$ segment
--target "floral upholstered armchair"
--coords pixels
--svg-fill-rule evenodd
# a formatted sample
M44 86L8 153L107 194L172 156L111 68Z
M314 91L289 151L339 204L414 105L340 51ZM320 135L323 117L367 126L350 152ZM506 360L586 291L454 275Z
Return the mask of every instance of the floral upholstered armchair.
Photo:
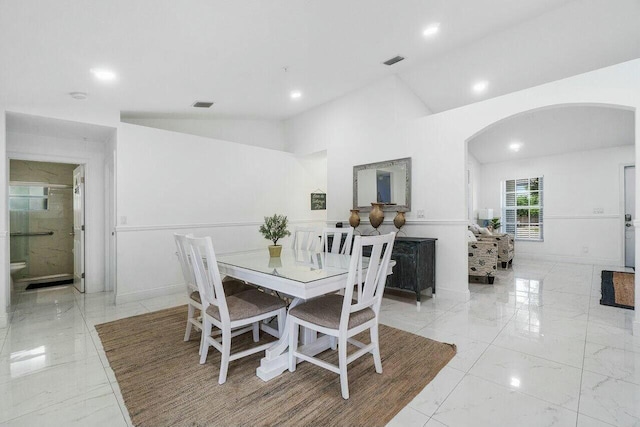
M468 241L468 274L470 278L485 279L489 285L494 283L494 282L498 259L498 243L487 241Z
M511 265L513 260L515 251L514 238L512 235L505 233L497 233L487 234L485 229L483 229L474 224L469 227L470 229L476 237L478 241L495 242L498 246L498 260L501 264L502 268L506 268Z

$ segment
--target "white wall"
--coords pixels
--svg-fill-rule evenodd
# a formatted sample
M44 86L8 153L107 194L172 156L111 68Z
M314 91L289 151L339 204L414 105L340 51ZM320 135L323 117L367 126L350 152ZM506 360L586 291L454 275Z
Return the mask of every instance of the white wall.
M8 214L6 205L8 200L7 195L7 189L9 177L8 168L9 160L5 158L5 160L0 162L0 223L2 228L0 230L0 278L1 282L0 295L0 328L5 328L8 323L8 317L9 307L11 299L10 272L8 268L9 264L9 233ZM0 108L0 152L6 152L6 115L4 110Z
M622 194L621 165L635 162L634 145L605 149L577 152L568 154L536 158L512 162L493 163L482 166L480 189L480 205L495 209L496 216L501 216L501 194L502 182L508 179L544 176L544 242L517 241L517 256L570 262L597 263L604 265L621 265L623 253L621 199Z
M599 103L621 105L637 109L640 105L640 59L517 92L441 113L404 121L400 118L419 116L419 108L407 108L415 97L404 88L388 80L293 118L285 124L287 143L293 151L327 148L329 169L328 190L329 218L345 218L351 206L352 165L402 157L413 157L412 213L408 217L407 231L409 235L438 237L437 286L439 296L449 296L463 299L468 298L467 261L465 233L467 221L466 141L486 127L504 118L530 110L554 105ZM415 212L424 209L427 218L416 221Z
M324 224L326 217L324 211L310 211L310 192L325 185L326 174L319 171L323 166L324 156L318 155L319 166L309 166L315 163L313 156L297 157L290 153L122 123L118 131L117 166L117 217L119 221L117 229L117 302L174 292L184 289L175 250L173 232L185 232L212 236L217 253L264 248L269 244L257 231L265 216L280 213L288 216L292 227L298 224ZM289 244L287 238L282 243ZM122 220L126 216L126 225Z
M85 217L86 230L85 235L85 291L89 293L100 292L104 290L105 282L105 251L104 226L105 222L104 175L104 158L105 144L102 142L65 139L20 133L8 133L6 149L8 157L16 159L65 163L85 164L86 184Z
M479 190L478 188L480 184L481 174L481 165L475 157L468 151L467 164L467 168L469 172L469 180L467 200L471 202L468 208L468 215L467 219L471 222L476 222L479 206Z
M206 118L189 118L177 119L160 117L156 118L128 117L123 115L122 122L134 124L212 138L267 148L281 150L285 149L282 121L278 120L244 119Z

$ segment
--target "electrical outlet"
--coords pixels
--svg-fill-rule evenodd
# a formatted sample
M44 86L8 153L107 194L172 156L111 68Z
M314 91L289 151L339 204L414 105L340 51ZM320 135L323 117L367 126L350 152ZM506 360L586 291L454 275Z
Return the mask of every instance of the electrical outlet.
M593 208L593 214L603 214L604 212L604 208L600 207L595 207L597 208Z
M425 218L425 211L423 210L418 210L417 213L417 218Z
M121 216L120 219L120 224L122 225L126 225L127 223L127 216Z

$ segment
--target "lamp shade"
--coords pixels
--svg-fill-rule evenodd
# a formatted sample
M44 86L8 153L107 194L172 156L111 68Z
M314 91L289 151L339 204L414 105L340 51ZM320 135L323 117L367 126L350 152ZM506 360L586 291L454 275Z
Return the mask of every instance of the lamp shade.
M480 209L478 213L478 218L480 219L484 219L489 220L494 218L493 209L489 209L485 208L486 209Z

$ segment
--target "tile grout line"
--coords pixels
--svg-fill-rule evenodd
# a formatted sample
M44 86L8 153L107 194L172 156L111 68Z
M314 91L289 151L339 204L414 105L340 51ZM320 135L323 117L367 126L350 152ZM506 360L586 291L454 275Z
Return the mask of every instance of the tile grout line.
M578 414L576 420L576 427L578 427L578 422L580 415L580 405L582 393L582 388L584 373L584 369L586 353L587 338L589 322L590 315L591 309L591 299L593 291L594 269L595 271L596 266L592 264L591 279L589 285L589 304L587 308L587 331L585 331L585 336L583 348L583 354L581 371L580 376L580 381L578 393L578 409L577 407Z
M127 415L123 412L128 409L122 407L114 389L112 382L109 379L109 375L102 359L99 353L100 351L97 346L95 342L94 337L89 327L85 313L80 307L77 300L74 297L74 302L78 307L84 322L84 325L88 332L95 350L98 355L98 358L103 368L104 374L108 381L111 390L123 418L123 420L126 425L131 425L127 420ZM105 357L106 359L106 352ZM115 371L114 376L115 378ZM97 329L96 332L97 335ZM124 398L123 401L124 404Z
M482 352L478 357L475 362L471 365L467 371L464 371L464 374L451 390L437 407L427 422L428 423L432 418L436 421L441 422L436 418L434 416L438 410L447 400L465 378L470 375L469 372L477 362L484 354L487 350L492 344L500 333L502 332L509 322L515 315L515 312L511 317L511 319L505 323L496 336L492 341ZM443 313L445 314L449 312L458 305L461 304L457 304ZM452 333L450 335L458 335ZM469 337L465 338L473 339ZM427 414L422 413L426 416Z

